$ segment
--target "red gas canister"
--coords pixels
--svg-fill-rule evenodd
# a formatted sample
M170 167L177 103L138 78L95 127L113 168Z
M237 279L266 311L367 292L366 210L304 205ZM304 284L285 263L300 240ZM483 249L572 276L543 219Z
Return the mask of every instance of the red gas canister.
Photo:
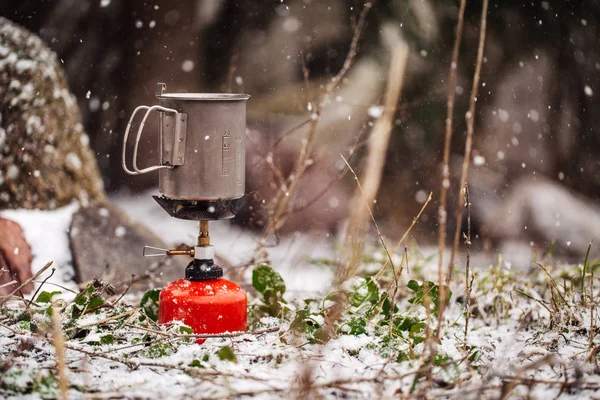
M224 275L222 269L214 264L213 260L202 260L194 259L186 269L186 277L170 283L162 289L159 299L159 322L164 323L176 320L182 321L193 329L195 334L213 334L242 331L246 331L247 309L247 299L245 291L233 282L220 278ZM205 339L198 339L196 343L203 343Z

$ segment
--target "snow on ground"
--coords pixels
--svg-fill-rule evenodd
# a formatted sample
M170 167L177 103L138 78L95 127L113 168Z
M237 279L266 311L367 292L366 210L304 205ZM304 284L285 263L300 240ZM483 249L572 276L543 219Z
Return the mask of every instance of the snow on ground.
M452 300L444 316L442 334L438 343L430 342L435 355L430 380L425 379L428 352L427 327L436 327L435 316L428 317L416 286L426 279L436 280L436 260L413 250L399 284L397 310L393 314L393 328L389 328L389 318L380 313L369 314L383 303L388 285L393 282L389 269L376 286L369 287L363 278L343 286L350 298L361 297L360 305L346 308L329 341L323 343L318 339L333 298L325 297L333 275L330 267L308 262L309 258L332 258L335 254L331 239L301 234L269 250L274 268L282 275L288 288L285 296L290 312L283 318L263 317L253 332L227 338L211 338L202 344L192 343L173 328L160 327L139 316L140 295L128 295L119 301L105 296L108 306L91 312L83 306L53 298L54 305L62 309L63 330L67 336L68 394L71 399L88 398L247 398L266 399L287 398L302 394L307 398L390 398L398 395L455 398L500 398L503 392L509 397L541 399L552 398L574 399L593 396L600 388L598 358L599 341L594 334L600 322L594 301L600 294L587 278L581 286L582 266L559 265L547 260L547 272L536 266L528 272L516 271L501 263L475 269L468 334L465 342L465 273L457 270L451 286ZM38 301L25 311L22 302L9 302L0 312L0 394L12 399L56 398L58 391L56 352L51 340L48 304ZM34 270L51 260L59 267L54 281L64 283L72 274L67 232L76 205L53 211L5 211L1 215L21 223L34 253ZM171 219L148 195L112 199L135 220L149 225L164 241L193 243L197 230L196 223ZM221 220L210 225L214 244L231 264L246 262L259 237ZM385 260L380 250L372 251L361 270L375 272ZM232 349L235 359L222 353L227 346ZM394 255L394 265L400 266L401 256ZM252 307L264 303L255 296Z

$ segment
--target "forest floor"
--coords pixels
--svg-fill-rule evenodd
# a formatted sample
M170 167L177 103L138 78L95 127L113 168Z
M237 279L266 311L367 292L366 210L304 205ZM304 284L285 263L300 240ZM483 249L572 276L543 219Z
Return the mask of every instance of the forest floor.
M492 265L473 265L472 281L467 279L463 267L457 267L449 286L451 297L446 308L441 301L436 252L409 245L405 252L392 255L392 264L385 266L388 256L381 248L369 247L357 274L335 290L330 289L333 275L333 243L322 240L323 246L307 246L311 237L298 237L271 250L271 265L250 265L244 277L254 285L249 291L249 331L210 338L198 345L191 330L180 323L166 326L156 324L156 290L142 294L112 295L107 284L98 281L80 290L60 277L69 276L68 242L45 232L57 240L47 245L31 243L36 256L34 268L39 271L54 253L56 273L42 285L52 269L48 268L37 280L40 290L33 298L7 301L0 307L0 396L18 399L58 398L63 391L71 398L101 399L116 398L156 399L167 398L391 398L563 398L600 397L598 310L597 262L582 259L579 265L557 263L549 253L533 260L528 270L514 270L499 257ZM195 225L166 218L148 202L134 199L116 199L133 218L144 219L171 242L188 240L195 233ZM216 231L214 243L223 243L233 264L250 252L255 241L250 235L229 226ZM57 232L67 229L55 221L67 220L74 210L67 208L47 214ZM28 212L13 212L12 217L21 221L28 237Z

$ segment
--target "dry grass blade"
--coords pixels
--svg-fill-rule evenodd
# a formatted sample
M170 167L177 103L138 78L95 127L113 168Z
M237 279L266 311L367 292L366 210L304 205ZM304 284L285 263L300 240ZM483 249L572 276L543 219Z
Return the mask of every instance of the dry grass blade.
M369 205L373 203L379 189L388 147L389 138L392 130L398 103L403 83L408 54L408 46L403 43L393 47L391 63L389 71L387 88L384 103L384 114L375 122L369 143L368 154L365 162L366 168L362 180L363 184L358 183L358 190L355 195L344 242L344 250L351 253L343 258L336 277L339 283L343 281L354 273L362 257L364 246L363 240L367 225L368 213L374 221ZM378 236L382 236L378 229ZM361 203L365 203L366 207Z
M65 348L65 339L61 330L61 318L60 309L57 307L52 307L53 338L53 344L56 351L57 365L60 394L61 400L65 400L68 398L67 394L68 390L68 381L66 369Z

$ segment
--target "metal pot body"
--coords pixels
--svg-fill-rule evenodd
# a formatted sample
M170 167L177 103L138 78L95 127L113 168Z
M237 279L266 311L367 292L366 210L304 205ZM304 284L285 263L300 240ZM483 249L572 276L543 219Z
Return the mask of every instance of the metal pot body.
M208 201L240 199L245 194L245 154L246 102L251 96L243 94L203 93L163 93L167 86L159 82L156 93L159 105L137 107L130 118L123 141L122 167L128 174L137 175L159 170L159 193L170 200L192 201L189 205L193 206L195 201ZM159 112L159 164L143 168L138 167L138 150L145 122L153 111ZM133 155L133 169L129 169L126 164L126 152L127 142L133 121L139 111L146 111L137 130Z
M172 168L159 170L159 192L167 198L185 200L203 200L236 199L242 197L245 192L245 142L246 120L246 100L193 99L185 98L175 98L167 96L159 96L159 104L163 107L177 110L181 114L187 114L187 127L184 142L184 154L183 163ZM161 147L160 152L163 164L168 163L172 143L181 139L172 136L173 127L180 116L161 112L159 117L160 123Z

